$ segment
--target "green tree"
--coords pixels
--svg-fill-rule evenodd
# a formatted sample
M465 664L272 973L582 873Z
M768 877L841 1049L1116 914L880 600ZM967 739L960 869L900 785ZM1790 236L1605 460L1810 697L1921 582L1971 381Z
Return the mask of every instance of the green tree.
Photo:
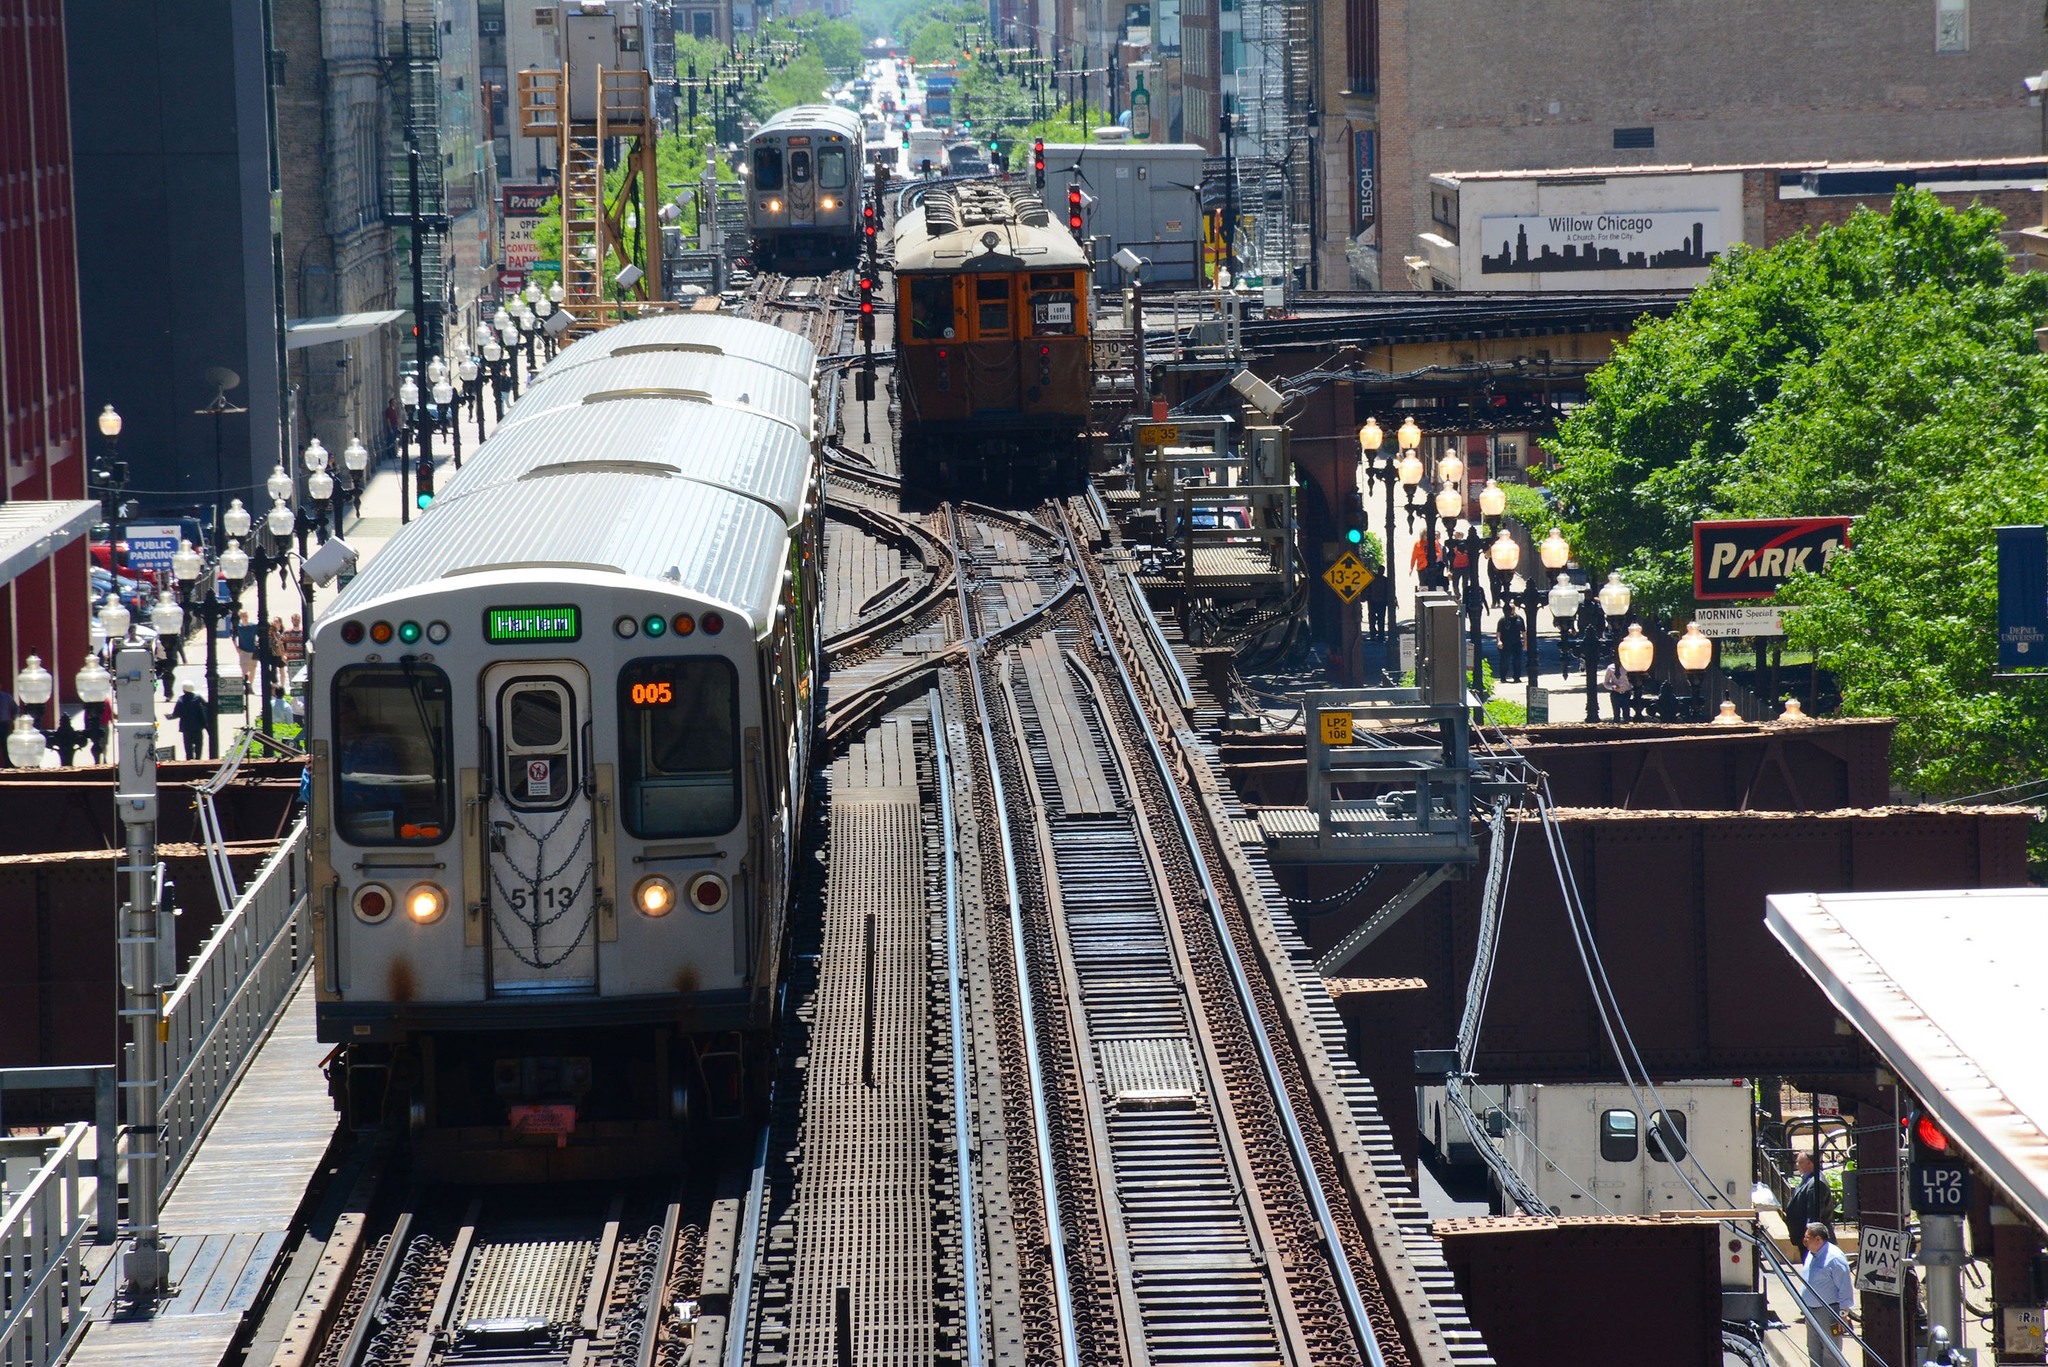
M1900 191L1887 212L1859 211L1848 223L1759 251L1735 250L1672 318L1643 325L1589 381L1588 398L1548 444L1556 463L1547 483L1588 567L1622 569L1649 611L1682 612L1690 603L1690 522L1702 518L1844 514L1856 517L1852 549L1786 587L1779 601L1804 607L1789 622L1790 645L1808 650L1838 680L1848 713L1898 717L1894 775L1907 786L1934 795L1968 794L2039 776L2048 762L2048 693L1996 683L1994 526L2048 520L2048 361L2036 349L2031 331L2048 311L2048 277L2013 274L1999 237L2003 217L1986 207L1949 211L1927 192Z

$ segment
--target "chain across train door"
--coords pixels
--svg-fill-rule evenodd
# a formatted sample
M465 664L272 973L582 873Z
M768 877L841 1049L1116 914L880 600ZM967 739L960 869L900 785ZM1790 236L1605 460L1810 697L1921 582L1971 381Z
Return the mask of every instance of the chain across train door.
M497 663L485 672L483 690L497 771L488 810L487 874L492 988L499 995L596 992L596 864L588 673L574 661Z

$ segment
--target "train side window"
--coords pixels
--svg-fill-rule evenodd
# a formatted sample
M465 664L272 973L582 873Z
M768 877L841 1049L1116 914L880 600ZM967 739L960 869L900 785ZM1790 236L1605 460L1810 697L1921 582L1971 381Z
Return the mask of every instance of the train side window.
M789 154L788 163L790 179L793 184L801 185L809 183L811 176L811 159L809 151L795 150Z
M756 190L765 192L780 190L783 184L783 157L780 149L773 146L762 146L755 149L753 157L753 177Z
M992 279L980 279L976 283L977 319L977 337L986 340L1007 339L1010 335L1010 284L1008 276Z
M955 334L954 303L952 281L948 276L913 276L910 281L911 339L933 341L953 338Z
M738 671L724 658L699 657L634 660L622 668L619 678L620 759L624 826L635 837L646 839L723 834L732 828L740 813L740 730Z
M413 664L350 666L339 671L334 682L336 828L343 839L356 846L439 844L453 828L454 771L449 679L438 667Z
M1599 1123L1599 1156L1604 1161L1621 1163L1634 1162L1638 1155L1639 1133L1639 1118L1631 1109L1608 1109L1601 1113Z
M839 148L822 148L817 155L817 173L820 186L825 189L843 189L847 182L848 156L846 150Z
M1687 1118L1683 1112L1661 1110L1652 1113L1648 1129L1647 1150L1650 1157L1657 1162L1675 1163L1683 1160L1687 1152Z

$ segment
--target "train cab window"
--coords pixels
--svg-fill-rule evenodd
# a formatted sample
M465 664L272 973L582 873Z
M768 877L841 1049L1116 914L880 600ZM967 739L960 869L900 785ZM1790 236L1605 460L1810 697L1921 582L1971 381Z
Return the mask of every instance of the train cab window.
M619 681L620 749L624 825L632 835L645 839L714 835L730 831L740 813L740 727L737 671L729 661L712 657L639 660L622 668Z
M1072 274L1064 272L1036 272L1031 274L1029 284L1034 336L1069 336L1075 333L1079 307Z
M756 147L753 156L753 176L755 188L763 192L780 190L783 185L783 156L780 148L772 146Z
M843 189L847 185L848 165L848 154L844 148L828 147L819 150L817 154L817 174L820 187L829 190Z
M977 337L989 340L1006 339L1011 335L1009 294L1010 288L1008 276L994 279L984 279L976 281L977 317Z
M912 276L910 283L911 335L913 340L933 341L954 338L955 332L953 281L949 276Z
M350 666L338 672L334 685L335 814L337 831L343 840L358 846L437 844L453 829L453 762L449 680L439 668L416 664Z
M811 179L811 153L803 150L793 150L789 155L788 162L791 184L800 185L808 184Z
M499 695L499 733L502 755L501 791L507 804L528 811L559 809L571 795L575 765L571 742L576 732L573 702L565 686L553 679L518 679L504 686Z
M1598 1145L1600 1158L1607 1162L1627 1163L1637 1161L1639 1141L1639 1118L1631 1109L1608 1109L1600 1114Z
M1684 1160L1687 1152L1687 1116L1682 1112L1669 1112L1660 1110L1651 1114L1647 1138L1647 1152L1652 1159L1659 1162L1674 1163Z

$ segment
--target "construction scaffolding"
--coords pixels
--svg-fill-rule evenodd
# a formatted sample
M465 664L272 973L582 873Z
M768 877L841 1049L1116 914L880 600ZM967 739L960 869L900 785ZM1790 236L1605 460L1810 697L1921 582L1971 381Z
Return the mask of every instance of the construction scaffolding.
M401 279L398 296L423 298L427 315L416 320L430 352L439 350L440 319L449 293L443 234L432 226L446 222L446 199L440 136L440 37L436 0L398 0L395 16L385 24L386 89L390 105L390 126L396 134L385 147L385 222L419 238L417 255L402 249L398 258L410 275L412 261L418 261L418 290L410 279ZM418 151L416 171L412 150Z
M661 296L662 242L656 144L658 127L639 3L616 0L608 6L564 4L558 18L565 61L560 68L517 72L520 136L556 141L560 173L562 314L576 331L590 331L630 317L673 309ZM615 166L624 172L619 184L608 193L605 178Z
M1296 265L1308 259L1311 205L1309 190L1309 120L1315 108L1313 85L1314 59L1309 8L1304 0L1240 0L1240 28L1246 55L1239 82L1244 140L1235 164L1237 204L1255 216L1256 234L1250 251L1239 249L1250 283L1293 286Z

